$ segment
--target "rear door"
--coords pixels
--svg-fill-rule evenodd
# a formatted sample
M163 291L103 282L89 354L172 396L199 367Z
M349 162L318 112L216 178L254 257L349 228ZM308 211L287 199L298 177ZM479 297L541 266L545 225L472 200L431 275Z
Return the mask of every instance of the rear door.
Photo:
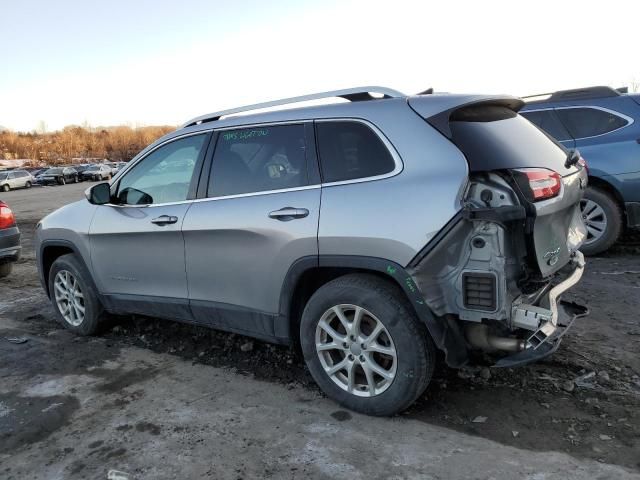
M110 296L113 301L122 303L125 310L146 313L148 308L156 308L160 305L175 304L177 310L172 316L190 318L184 256L184 244L181 227L194 195L198 177L211 133L200 133L174 139L153 150L126 172L112 188L113 203L97 207L90 229L91 259L94 276L101 292Z
M279 312L280 295L287 273L294 262L302 258L318 260L317 234L321 192L310 124L294 123L221 130L217 136L216 146L209 172L203 171L201 194L204 198L198 199L187 213L183 226L186 264L191 309L197 321L224 329L269 337L285 337L289 332L278 331L276 319Z

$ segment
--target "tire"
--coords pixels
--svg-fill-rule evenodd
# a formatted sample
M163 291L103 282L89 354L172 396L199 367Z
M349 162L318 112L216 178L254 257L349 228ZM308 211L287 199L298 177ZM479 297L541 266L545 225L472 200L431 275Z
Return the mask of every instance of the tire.
M32 183L29 181L28 180L25 184L25 189L26 187L28 189L32 187Z
M13 263L3 263L5 264L0 264L0 278L2 278L6 277L11 274L13 267Z
M10 186L8 184L4 184L3 186L2 184L2 191L6 192L10 191Z
M362 274L350 274L334 280L324 285L313 294L303 312L300 328L300 342L306 363L315 381L328 396L347 408L364 414L380 416L394 415L406 409L424 392L432 376L436 357L434 344L426 329L417 317L400 288L374 275ZM346 329L334 311L335 306L341 310L353 328L356 311L363 312L357 341L353 342L346 335ZM354 383L350 392L346 366L332 377L326 370L348 361L352 368ZM374 363L377 370L393 374L389 381L379 374L371 374L371 381L365 371L365 365L370 371ZM339 336L338 341L318 325L321 321L326 325L335 326L334 333ZM316 342L342 346L317 352ZM375 330L377 324L381 324L383 329L372 341L365 338ZM396 357L375 352L374 348L395 351Z
M623 216L621 208L617 202L611 195L604 191L595 187L588 187L581 203L583 218L587 227L588 235L586 240L580 250L586 255L590 256L598 254L603 252L610 248L618 239L621 233L623 224ZM604 220L604 228L602 228Z
M74 176L73 179L73 183L78 183L79 179L78 181L78 176Z
M58 182L61 185L65 185L66 183L64 176L63 178L62 176Z
M74 254L67 254L59 257L52 264L49 274L48 282L50 298L58 320L63 326L79 335L91 335L95 333L105 313L90 279L84 268ZM79 309L71 307L68 314L62 311L57 299L61 299L61 304L65 304L64 296L58 297L56 291L56 282L59 272L68 285L77 285L83 297L75 300L84 308L84 313L80 320ZM70 303L67 299L66 306Z

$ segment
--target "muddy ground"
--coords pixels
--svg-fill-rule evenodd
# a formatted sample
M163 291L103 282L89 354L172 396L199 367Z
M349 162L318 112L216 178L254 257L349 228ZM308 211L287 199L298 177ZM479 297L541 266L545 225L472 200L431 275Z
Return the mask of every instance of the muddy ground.
M590 259L582 283L564 298L588 305L592 314L578 321L557 353L539 364L513 369L476 368L457 371L440 366L426 394L407 412L396 419L370 419L344 411L320 394L297 351L238 336L171 322L139 317L113 318L98 338L75 338L55 322L52 310L40 287L35 266L32 239L36 222L46 213L80 197L85 184L10 192L2 196L16 212L23 235L24 254L11 277L0 280L0 478L105 478L111 465L130 472L131 478L189 478L184 471L213 478L332 476L349 473L402 478L424 473L427 478L514 478L597 478L618 478L640 472L640 355L640 234L629 234L606 255ZM239 419L251 418L251 409L263 404L274 416L316 426L302 433L304 446L325 435L318 433L317 423L343 429L355 420L357 425L341 432L356 439L354 429L374 429L362 443L386 443L388 425L403 439L433 437L409 463L362 464L348 456L337 461L335 452L306 451L291 460L294 448L273 431L273 425L242 429L242 446L238 446L231 416L222 427L209 418L217 439L209 447L217 446L221 435L232 439L223 460L206 468L184 452L202 450L209 440L188 434L194 420L145 419L151 414L143 408L180 392L156 392L162 368L184 372L169 388L193 392L198 401L198 376L224 378L229 389L217 401L230 401L239 390L256 388L245 411L234 412ZM166 452L179 467L161 469L144 456L144 438L151 438L153 447ZM457 443L467 445L460 461L444 463L441 471L429 452L442 451ZM114 420L129 407L137 422ZM270 463L262 458L272 449L278 450L280 460ZM183 438L174 457L169 447L176 437ZM503 464L500 470L486 465L488 456ZM194 414L196 419L211 416L210 406ZM140 446L137 451L116 440L118 436ZM276 445L270 447L269 435L261 427L271 430ZM13 344L7 338L25 338L27 343ZM262 444L253 462L248 452ZM201 406L213 401L204 391ZM91 409L98 397L99 413ZM350 442L351 449L366 448ZM102 422L89 421L95 415Z

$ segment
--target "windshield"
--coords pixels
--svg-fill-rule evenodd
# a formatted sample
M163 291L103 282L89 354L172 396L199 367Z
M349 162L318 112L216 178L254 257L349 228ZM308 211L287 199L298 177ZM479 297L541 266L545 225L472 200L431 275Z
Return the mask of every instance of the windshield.
M50 168L43 173L46 174L60 174L62 173L62 169L60 168Z

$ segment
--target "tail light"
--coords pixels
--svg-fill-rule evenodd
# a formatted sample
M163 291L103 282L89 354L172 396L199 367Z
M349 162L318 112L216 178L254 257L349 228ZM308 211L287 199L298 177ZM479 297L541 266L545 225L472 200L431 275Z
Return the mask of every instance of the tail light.
M15 226L15 217L12 211L5 203L0 201L0 229L4 229L9 228Z
M581 156L580 157L577 163L579 165L585 169L587 173L589 172L588 165L585 159Z
M523 193L529 201L535 202L555 197L560 193L562 182L561 176L553 170L541 168L525 168L513 170L515 179Z

